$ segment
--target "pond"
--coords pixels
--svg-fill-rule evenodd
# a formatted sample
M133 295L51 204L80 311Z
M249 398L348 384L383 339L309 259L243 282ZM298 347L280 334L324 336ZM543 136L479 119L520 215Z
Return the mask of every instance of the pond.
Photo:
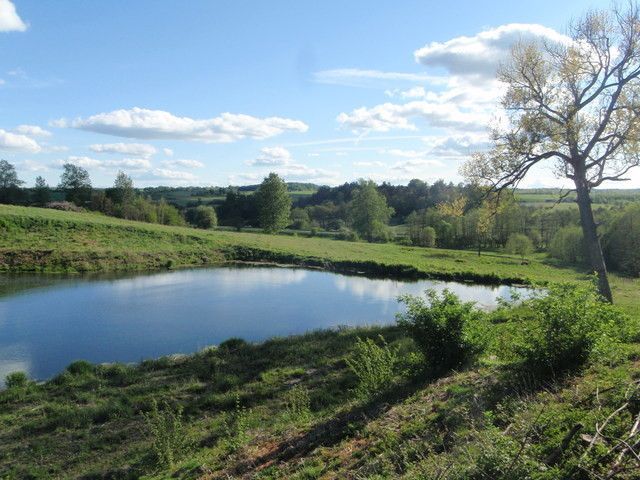
M397 302L397 296L406 293L421 295L424 290L449 288L466 301L476 301L482 308L495 306L497 297L508 297L510 288L423 280L411 282L350 276L320 271L268 266L225 265L221 267L178 270L140 274L76 276L11 274L0 275L0 382L12 371L25 371L31 378L46 379L58 373L74 360L85 359L94 362L136 362L143 359L177 353L190 353L232 337L253 341L340 326L393 324L396 313L403 311L403 306Z

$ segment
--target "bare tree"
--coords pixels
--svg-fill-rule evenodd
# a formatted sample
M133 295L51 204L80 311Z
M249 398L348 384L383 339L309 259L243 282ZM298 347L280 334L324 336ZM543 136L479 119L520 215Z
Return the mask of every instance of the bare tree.
M623 181L630 169L640 164L639 142L640 137L640 16L637 2L631 2L626 10L591 11L570 25L566 42L522 42L515 45L508 61L498 70L498 78L507 88L502 103L506 116L492 130L493 147L488 153L476 155L462 167L462 173L469 179L490 185L495 191L517 186L534 166L546 160L555 160L556 175L572 180L576 191L582 229L592 269L598 276L600 294L611 303L612 297L591 204L590 191L606 181Z

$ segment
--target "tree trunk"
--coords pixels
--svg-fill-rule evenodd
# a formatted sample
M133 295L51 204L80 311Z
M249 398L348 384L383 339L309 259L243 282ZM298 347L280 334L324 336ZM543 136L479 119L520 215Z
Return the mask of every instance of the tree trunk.
M589 191L586 181L576 178L575 182L577 195L577 203L579 208L580 220L586 247L592 271L597 275L598 287L598 291L608 303L613 303L612 293L609 285L608 276L600 242L597 232L597 226L594 219Z

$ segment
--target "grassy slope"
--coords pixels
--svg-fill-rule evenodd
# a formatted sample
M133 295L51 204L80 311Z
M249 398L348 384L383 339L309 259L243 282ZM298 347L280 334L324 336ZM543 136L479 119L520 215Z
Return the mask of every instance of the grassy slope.
M356 384L344 361L357 336L384 336L407 360L413 345L394 327L384 329L324 332L230 348L203 351L194 356L148 360L137 367L107 366L77 376L66 372L50 383L0 392L0 479L52 478L176 478L191 479L238 478L489 478L469 473L481 462L486 472L494 464L518 467L535 458L539 478L554 478L554 461L547 461L576 422L582 422L585 434L595 434L595 428L626 401L638 406L638 348L613 367L599 365L582 376L535 388L527 376L515 378L491 357L472 368L432 383L418 379L399 378L391 394L368 402L354 401L349 390ZM99 216L0 206L0 264L4 269L107 270L161 266L172 260L174 264L191 265L232 258L294 262L374 271L530 279L538 281L582 279L582 274L575 269L555 267L539 256L523 266L519 260L498 255L478 257L472 253L226 232L207 232L134 223ZM155 468L143 412L150 410L152 398L175 409L181 404L191 444L189 452L170 469ZM638 280L613 278L616 301L638 318ZM295 416L289 407L293 384L309 392L309 412ZM232 417L243 410L236 407L236 398L249 409L244 421L245 431L234 445L228 441ZM610 422L611 435L620 435L633 420L626 410ZM588 447L576 436L566 458L578 458ZM508 342L508 333L497 323L495 347ZM607 466L587 466L606 474ZM606 446L596 445L598 452L606 452Z

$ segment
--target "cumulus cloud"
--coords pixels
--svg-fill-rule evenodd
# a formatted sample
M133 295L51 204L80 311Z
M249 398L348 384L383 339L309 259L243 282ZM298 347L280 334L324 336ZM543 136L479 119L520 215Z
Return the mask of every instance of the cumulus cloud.
M444 104L425 101L416 101L401 105L387 102L371 108L363 107L353 110L350 114L342 113L337 117L337 121L344 126L356 131L379 131L383 132L398 129L417 131L417 126L408 120L415 118L422 118L430 127L467 131L483 131L490 118L488 114L477 111L466 111L453 104Z
M428 144L428 154L435 155L441 157L450 157L459 158L466 157L472 152L485 150L489 147L490 143L487 135L462 135L458 136L438 137L427 137L423 140Z
M414 56L417 62L428 67L440 67L445 69L449 74L467 76L473 76L486 79L493 79L500 62L506 59L508 54L516 41L529 41L544 39L548 41L565 43L570 41L567 37L550 28L535 24L509 24L481 32L475 36L469 37L464 36L452 39L443 43L433 42L415 51Z
M188 159L177 159L179 160L174 160L162 162L163 166L170 168L203 168L206 166L201 162L196 160Z
M50 120L48 123L48 126L58 128L67 128L69 125L69 120L63 117L59 119Z
M295 161L288 150L282 147L266 147L261 149L257 158L245 162L248 166L262 167L261 173L238 173L230 175L231 183L238 182L242 184L250 184L260 182L267 175L267 170L276 173L288 181L320 182L321 183L334 183L339 176L339 172L313 168Z
M0 32L19 31L24 31L27 29L27 25L19 16L12 2L8 0L0 0Z
M88 169L96 169L103 170L114 169L143 170L152 168L152 165L148 159L140 158L127 158L119 160L106 160L96 159L85 156L69 156L66 160L60 159L55 160L52 164L52 166L60 168L65 164L69 163Z
M42 151L42 147L34 140L23 134L13 133L0 129L0 150L3 150L21 153L38 153Z
M14 134L15 133L32 137L48 137L52 135L52 133L38 126L28 125L21 125L11 130Z
M424 159L418 158L420 159L413 159L400 162L395 164L390 167L391 170L396 170L407 174L411 174L424 173L427 166L428 167L441 167L445 165L437 160L430 160Z
M263 119L241 114L223 113L218 117L210 119L196 120L186 117L178 117L168 112L159 110L151 110L135 107L129 110L118 110L107 113L101 113L84 119L80 118L74 120L70 123L70 127L82 130L128 138L145 139L158 139L205 142L205 143L230 142L247 137L255 139L265 139L282 133L286 131L304 132L308 129L307 125L300 121L276 117L271 117ZM68 122L61 118L57 123L61 126Z
M155 147L147 144L131 143L114 143L112 144L97 144L89 145L89 149L95 152L100 153L130 155L147 159L154 155L157 151Z
M199 177L191 173L167 169L153 169L149 172L147 172L140 177L145 179L162 180L175 180L179 181L183 183L188 182L195 182L199 180Z
M245 162L246 165L257 167L270 166L278 166L289 165L292 161L290 152L282 147L266 147L261 149L257 158Z
M15 165L18 170L34 172L43 172L50 171L49 167L41 163L28 159L23 161Z
M172 149L168 148L163 148L162 150L164 154L168 156L172 156L174 155L174 151Z

